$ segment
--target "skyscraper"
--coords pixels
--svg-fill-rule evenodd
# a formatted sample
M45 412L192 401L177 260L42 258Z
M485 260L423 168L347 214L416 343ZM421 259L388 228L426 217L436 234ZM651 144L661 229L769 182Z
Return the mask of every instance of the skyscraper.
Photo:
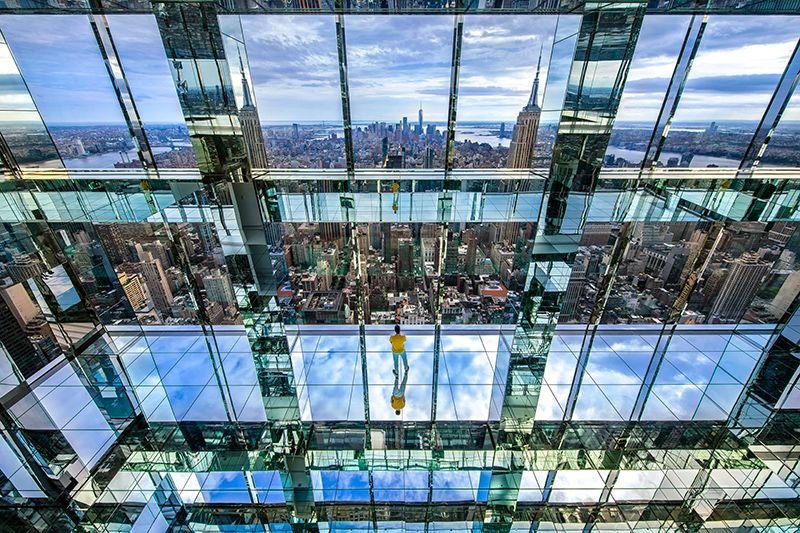
M747 252L733 262L734 264L712 307L709 317L713 320L714 318L726 320L738 320L749 306L760 287L762 278L770 270L770 264L762 261L757 253Z
M507 163L507 168L526 168L530 166L534 150L541 113L541 109L537 103L541 57L541 50L530 97L527 104L519 113L513 130Z
M422 104L420 101L420 107L418 113L418 134L422 134L424 130L423 129L423 113Z
M244 140L246 152L253 168L267 168L268 165L263 135L263 133L257 111L250 94L249 84L246 78L241 54L239 54L240 70L242 78L243 100L243 104L238 113Z

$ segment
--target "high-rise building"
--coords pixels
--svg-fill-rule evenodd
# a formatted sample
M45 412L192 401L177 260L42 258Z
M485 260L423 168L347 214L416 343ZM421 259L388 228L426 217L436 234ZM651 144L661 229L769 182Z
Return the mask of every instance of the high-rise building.
M534 152L541 113L541 109L538 104L538 96L539 78L541 63L541 50L540 53L536 73L528 102L518 115L512 134L507 163L507 168L525 168L530 167Z
M751 304L754 297L760 288L762 279L769 270L771 265L761 260L757 253L747 252L734 261L729 273L716 298L709 314L709 320L719 319L725 321L738 320Z
M425 149L424 168L434 168L435 151L432 145L426 145Z
M202 282L205 289L207 298L213 302L218 302L226 304L230 304L236 302L235 294L228 275L217 268L202 278Z
M418 134L422 134L424 130L423 129L423 111L422 104L420 101L420 107L418 113L418 128L417 132Z
M246 151L252 167L261 169L268 167L266 151L262 129L258 113L251 95L248 81L245 72L242 58L240 53L239 58L243 98L243 104L238 113L240 123Z
M475 270L477 257L477 237L476 232L472 229L468 229L463 232L462 240L467 245L465 260L465 272L468 274L475 274Z
M30 254L20 253L14 254L11 263L6 264L6 270L14 282L21 282L43 273L47 270L45 264L37 257Z
M166 274L159 259L155 259L150 252L143 252L138 263L130 265L123 265L122 270L131 274L140 273L143 278L154 307L163 313L168 312L172 305L174 296L170 286L169 279Z
M138 274L130 274L122 271L118 276L119 281L123 288L123 290L130 303L131 307L135 310L139 309L147 300L148 298L141 280L141 276Z

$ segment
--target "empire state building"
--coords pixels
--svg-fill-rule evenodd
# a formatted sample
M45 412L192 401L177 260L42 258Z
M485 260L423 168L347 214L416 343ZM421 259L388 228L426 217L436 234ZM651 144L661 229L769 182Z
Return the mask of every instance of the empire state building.
M268 168L267 159L263 135L257 110L252 100L248 82L246 78L242 58L239 54L240 68L242 77L243 97L243 105L239 110L238 115L243 134L246 152L253 168Z
M507 168L528 168L531 164L531 160L533 155L541 113L541 109L537 103L541 57L540 51L536 74L528 103L519 113L513 130L507 163Z

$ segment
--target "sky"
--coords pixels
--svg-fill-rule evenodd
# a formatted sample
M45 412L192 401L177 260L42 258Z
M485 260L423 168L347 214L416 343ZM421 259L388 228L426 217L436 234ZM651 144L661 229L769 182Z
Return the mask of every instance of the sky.
M414 122L421 102L426 121L445 121L450 87L450 69L454 18L450 16L349 16L345 17L352 118L356 121L400 121L404 115ZM711 16L675 121L708 121L721 118L758 120L800 33L795 16ZM465 16L458 119L512 121L528 97L540 45L544 45L541 86L550 75L546 108L558 110L575 39L566 39L557 46L552 63L548 61L557 19L553 16ZM263 121L342 121L334 20L331 16L251 16L241 17L256 98ZM46 123L122 123L122 116L86 17L75 15L0 16L0 25ZM121 15L108 17L118 49L144 124L179 122L182 117L154 18L148 15ZM688 24L688 16L646 16L617 120L654 120ZM0 56L0 107L29 106L8 57ZM241 91L236 58L231 64L235 89ZM794 101L789 116L800 120L800 103ZM561 17L559 25L576 25L578 17ZM225 31L237 19L223 16L220 23ZM560 27L559 35L571 33Z
M718 120L722 119L759 121L800 34L800 27L795 16L718 16L710 17L677 110L675 122ZM690 20L689 16L663 16L653 15L645 18L623 96L617 121L655 121Z

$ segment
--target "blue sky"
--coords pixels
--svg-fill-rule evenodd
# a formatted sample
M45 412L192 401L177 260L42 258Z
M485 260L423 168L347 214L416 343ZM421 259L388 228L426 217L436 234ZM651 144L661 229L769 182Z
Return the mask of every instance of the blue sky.
M711 16L683 93L675 121L708 121L723 118L734 120L759 120L800 34L797 17L781 16ZM640 35L617 120L654 121L675 64L690 16L646 16Z
M421 100L427 121L444 121L449 90L453 26L452 16L348 16L345 20L353 120L399 121L404 115L413 121ZM676 120L758 119L800 33L796 17L712 16L682 100ZM242 21L256 96L263 121L341 120L334 20L331 16L247 16ZM74 15L23 16L3 15L0 24L43 117L49 123L122 123L122 116L86 17ZM555 30L556 16L466 16L458 120L513 120L528 96L540 45L547 59ZM179 122L181 114L153 16L145 15L109 16L118 49L140 112L146 124ZM647 16L623 98L619 120L653 120L689 20L685 16ZM551 86L565 78L570 46L557 48L546 108L557 109L563 93ZM0 103L13 102L21 86L13 81L13 69L6 60L0 71ZM234 86L240 91L238 68L234 60ZM790 117L800 119L800 105L793 105ZM223 30L236 20L223 17ZM544 61L542 79L548 75L548 61Z

